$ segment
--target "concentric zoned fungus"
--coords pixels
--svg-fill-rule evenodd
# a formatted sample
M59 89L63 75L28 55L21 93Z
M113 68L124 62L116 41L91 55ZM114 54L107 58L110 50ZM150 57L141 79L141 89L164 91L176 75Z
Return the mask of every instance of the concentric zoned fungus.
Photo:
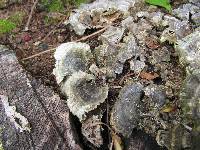
M64 77L67 76L71 75L74 72L81 70L81 71L85 71L89 62L89 61L92 57L91 51L90 50L90 46L84 43L76 42L67 42L69 43L64 43L62 44L57 48L55 53L54 56L56 60L55 68L53 71L53 72L56 77L57 83L59 84L62 80L63 82Z
M62 90L64 94L68 97L67 103L69 108L71 112L75 115L81 120L82 120L86 117L86 113L94 109L96 109L99 104L104 102L107 97L108 93L108 86L106 85L99 85L101 84L95 82L95 76L86 73L81 71L77 72L75 72L68 78L66 82L63 83Z
M140 99L142 95L142 90L143 86L139 83L132 83L134 84L127 85L122 88L119 94L119 96L117 101L115 104L111 113L111 117L110 122L112 127L118 132L125 136L129 136L134 128L136 127L139 119L140 100Z

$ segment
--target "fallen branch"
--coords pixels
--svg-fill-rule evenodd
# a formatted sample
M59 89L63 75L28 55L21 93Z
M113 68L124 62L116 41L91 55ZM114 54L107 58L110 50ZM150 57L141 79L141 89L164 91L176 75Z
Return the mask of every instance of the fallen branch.
M28 31L29 29L30 22L35 8L37 3L38 3L39 0L35 0L35 1L31 9L31 12L30 12L28 20L24 29L24 31Z
M85 36L79 39L73 41L76 42L84 41L90 38L95 36L104 31L109 27L107 26L103 28L87 36ZM33 55L26 58L21 59L22 61L30 59L41 55L52 51L56 49L57 48L51 48L53 49L49 49L39 53Z

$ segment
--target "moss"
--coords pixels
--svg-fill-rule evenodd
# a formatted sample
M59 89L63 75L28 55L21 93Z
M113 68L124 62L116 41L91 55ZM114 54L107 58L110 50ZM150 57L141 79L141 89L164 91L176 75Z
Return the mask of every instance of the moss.
M49 4L49 11L52 12L57 12L58 11L59 12L64 10L64 8L63 4L61 0L53 0L51 4L50 6Z
M80 4L85 3L89 0L75 0L75 4L76 6L80 6Z
M26 14L24 11L16 11L18 12L14 12L8 19L10 21L14 23L18 26L21 26L24 18Z
M7 3L7 1L5 0L0 0L0 8L2 8L6 7Z
M45 25L54 25L60 22L61 19L60 18L56 18L48 16L46 16L45 15L44 20Z
M89 1L90 0L41 0L41 3L46 10L46 11L51 12L64 12L65 8L65 7L67 8L71 8L69 7L74 6L78 7L81 3L85 3Z
M0 19L0 35L7 33L10 33L15 27L16 29L16 24L6 19Z
M50 0L52 1L48 0L42 0L41 2L42 4L48 12L63 12L64 8L64 6L62 0Z

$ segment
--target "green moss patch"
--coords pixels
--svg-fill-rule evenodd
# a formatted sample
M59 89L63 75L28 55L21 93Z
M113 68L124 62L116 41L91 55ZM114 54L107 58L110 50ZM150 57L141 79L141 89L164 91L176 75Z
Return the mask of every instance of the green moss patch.
M45 9L49 12L62 12L64 10L64 6L62 0L50 0L52 1L48 0L42 0L41 2Z
M86 0L75 0L76 7L77 6L78 6L83 3L86 3L88 1Z
M16 29L16 24L6 19L0 19L0 35L11 32L15 27Z
M21 26L23 22L24 16L25 18L26 13L22 11L18 11L16 12L15 12L11 15L10 16L7 20L9 20L9 21L14 23L18 26Z

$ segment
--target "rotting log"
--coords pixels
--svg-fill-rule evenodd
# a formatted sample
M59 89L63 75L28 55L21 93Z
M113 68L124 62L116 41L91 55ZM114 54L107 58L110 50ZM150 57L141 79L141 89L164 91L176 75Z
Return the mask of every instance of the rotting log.
M59 97L50 87L45 86L39 81L30 76L22 67L19 63L13 51L8 49L5 47L0 45L0 93L1 97L0 102L0 139L3 145L4 149L15 150L52 150L56 149L63 150L80 150L82 149L80 145L75 132L73 129L73 125L71 121L70 122L69 110L64 100ZM30 132L26 130L21 132L13 125L15 124L7 114L3 104L5 101L2 97L7 97L10 106L15 106L17 112L23 116L28 120L30 127ZM14 118L16 122L20 124L18 118Z

